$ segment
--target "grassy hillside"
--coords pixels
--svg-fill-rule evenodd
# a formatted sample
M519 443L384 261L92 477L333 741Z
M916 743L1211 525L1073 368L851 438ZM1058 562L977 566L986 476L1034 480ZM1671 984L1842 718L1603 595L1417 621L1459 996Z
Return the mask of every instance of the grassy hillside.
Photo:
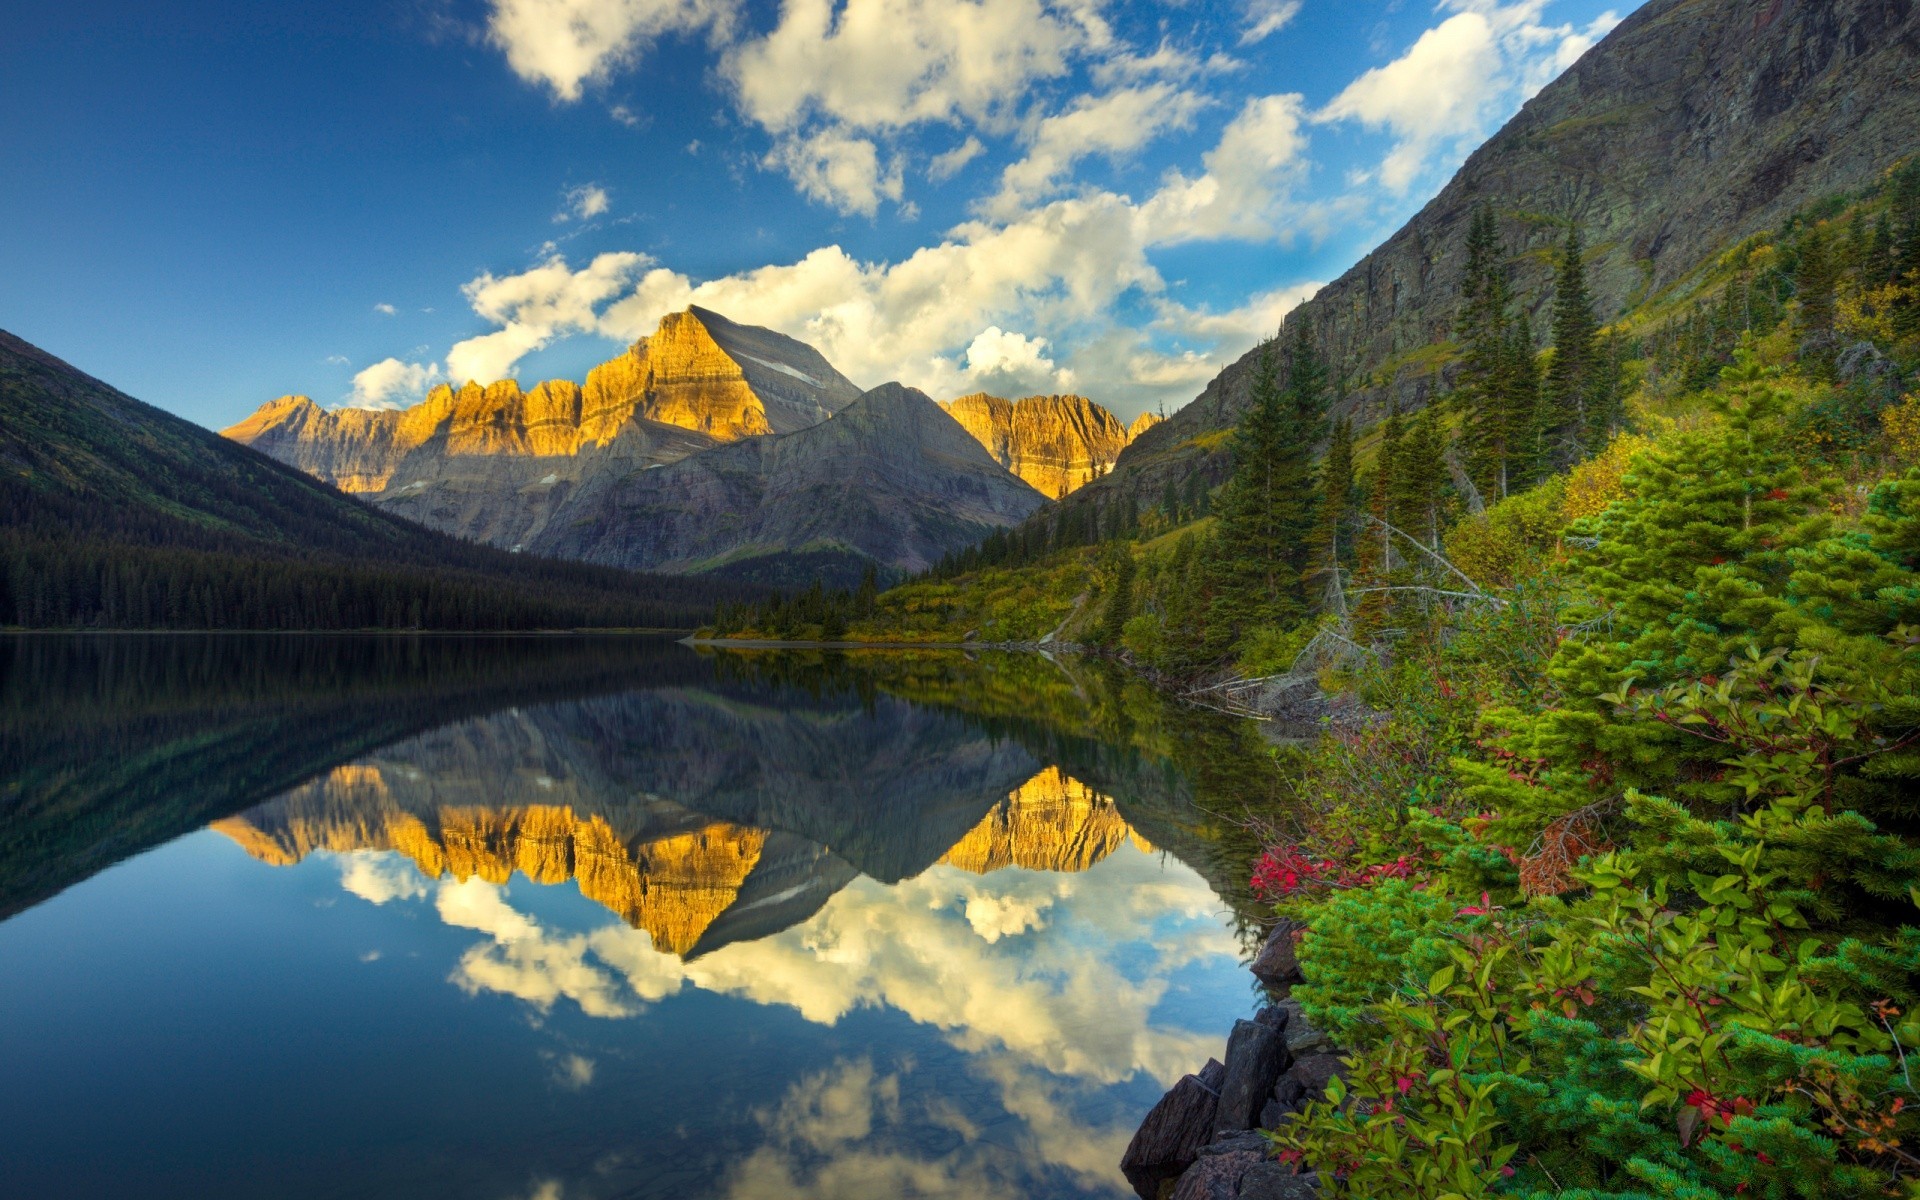
M474 629L691 625L719 600L742 594L742 588L721 583L666 579L511 555L441 535L380 513L283 465L119 392L11 335L0 332L0 623L46 627L328 628L395 627Z

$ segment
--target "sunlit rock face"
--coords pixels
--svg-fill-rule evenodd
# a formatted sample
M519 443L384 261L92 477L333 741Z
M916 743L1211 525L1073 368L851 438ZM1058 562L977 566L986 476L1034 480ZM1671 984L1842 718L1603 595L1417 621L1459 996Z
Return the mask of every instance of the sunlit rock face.
M886 839L893 853L878 851L852 830L875 827L852 803L835 806L789 794L767 795L757 782L729 795L684 773L684 753L662 745L647 764L586 749L593 740L570 736L569 725L586 725L598 702L561 713L507 714L434 732L362 761L341 766L250 811L212 824L254 858L273 865L293 865L315 852L394 851L411 861L424 879L505 883L516 873L539 885L574 881L582 894L649 935L655 948L691 959L733 942L756 940L805 920L862 872L910 878L936 860L980 875L1008 867L1060 872L1085 872L1128 842L1147 850L1109 800L1051 766L1010 790L975 790L1005 776L989 739L971 739L943 750L919 732L934 773L920 784L893 790L889 809L906 809L916 827L949 830L934 847L917 848L912 833ZM862 737L855 721L823 726L839 749L812 747L841 761L865 745L879 770L897 762L896 743ZM649 716L680 710L703 735L721 732L728 714L713 710L703 719L668 699L668 709L648 709ZM771 751L800 731L785 720L761 716L762 750ZM756 777L735 757L720 766L735 782ZM737 728L731 745L749 747L755 736ZM717 816L688 807L703 794ZM670 800L647 785L677 785ZM735 810L757 819L742 824Z
M1111 799L1092 790L1051 766L995 804L979 824L941 858L943 862L980 875L1007 867L1060 872L1083 872L1129 841L1146 851L1152 847L1132 832Z
M865 393L829 420L785 436L748 438L653 470L603 477L583 486L565 522L555 521L525 548L547 554L639 570L678 572L723 571L781 582L759 561L800 551L835 560L837 574L822 574L828 582L853 587L868 562L896 571L920 571L998 528L1014 525L1045 503L1045 496L1010 473L922 392L890 382Z
M941 404L999 463L1049 498L1061 498L1105 473L1133 437L1154 422L1143 414L1129 429L1101 405L1079 395L1035 395L1014 401L978 392Z
M541 534L585 482L672 463L722 443L762 434L795 432L827 419L851 402L860 391L812 347L768 330L744 326L702 308L665 316L657 332L591 372L584 387L568 380L546 381L525 392L516 380L436 386L421 403L405 410L321 409L306 397L289 396L266 405L223 434L409 519L455 534L515 550Z

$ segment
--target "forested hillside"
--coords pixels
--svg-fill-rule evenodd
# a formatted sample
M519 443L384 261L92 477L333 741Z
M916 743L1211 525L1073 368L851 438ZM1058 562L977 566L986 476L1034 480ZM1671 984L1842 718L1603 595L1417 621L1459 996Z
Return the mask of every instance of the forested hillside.
M0 623L31 627L326 629L355 628L503 629L692 625L719 600L754 593L722 583L650 578L619 571L517 556L467 543L379 513L266 457L124 395L10 335L0 332Z

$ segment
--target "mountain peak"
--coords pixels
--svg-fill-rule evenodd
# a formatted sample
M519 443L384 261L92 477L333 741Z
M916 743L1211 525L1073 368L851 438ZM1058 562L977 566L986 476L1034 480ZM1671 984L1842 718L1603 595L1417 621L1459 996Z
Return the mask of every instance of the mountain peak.
M1030 395L1013 401L983 392L962 396L941 406L1001 464L1049 498L1061 498L1104 474L1131 439L1127 430L1109 410L1086 397L1075 394Z

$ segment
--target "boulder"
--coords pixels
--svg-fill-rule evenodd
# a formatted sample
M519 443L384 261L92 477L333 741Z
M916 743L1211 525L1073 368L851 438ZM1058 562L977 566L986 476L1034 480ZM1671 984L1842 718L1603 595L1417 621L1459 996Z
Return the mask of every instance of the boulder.
M1249 1168L1243 1176L1239 1185L1238 1200L1315 1200L1319 1193L1318 1177L1311 1173L1297 1173L1292 1165L1275 1162L1262 1162Z
M1200 1073L1183 1076L1149 1112L1132 1139L1120 1163L1123 1173L1142 1200L1158 1200L1162 1184L1177 1179L1195 1162L1202 1147L1212 1140L1212 1129L1218 1098L1218 1088L1226 1073L1223 1064L1210 1060Z
M1222 1154L1205 1156L1199 1159L1181 1175L1170 1200L1235 1200L1239 1193L1241 1181L1248 1172L1262 1161L1263 1155L1258 1151L1243 1150Z
M1271 1149L1271 1142L1258 1130L1249 1130L1223 1137L1199 1150L1200 1157L1251 1151L1265 1157Z
M1254 1128L1262 1106L1291 1060L1283 1032L1254 1021L1242 1020L1236 1022L1228 1042L1224 1078L1220 1087L1213 1127L1214 1137Z
M1271 989L1286 989L1302 980L1295 944L1295 934L1306 929L1305 923L1282 918L1273 928L1262 948L1251 965L1251 971L1260 982Z
M1290 1082L1297 1087L1299 1094L1294 1107L1301 1108L1307 1102L1321 1097L1329 1081L1336 1075L1345 1075L1340 1055L1333 1053L1313 1053L1295 1060L1276 1089L1276 1097L1282 1095L1281 1090Z
M1254 1019L1257 1023L1268 1026L1277 1030L1284 1030L1290 1018L1293 1009L1277 1005L1265 1005L1257 1012Z
M1295 1057L1329 1049L1332 1045L1331 1039L1306 1019L1304 1013L1293 1012L1283 1030L1287 1047Z

